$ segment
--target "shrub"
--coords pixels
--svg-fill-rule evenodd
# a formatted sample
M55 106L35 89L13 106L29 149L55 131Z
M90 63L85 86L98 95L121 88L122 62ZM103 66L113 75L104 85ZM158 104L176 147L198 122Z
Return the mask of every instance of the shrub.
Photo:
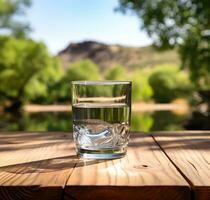
M126 79L126 70L124 66L120 65L115 65L117 66L112 67L107 73L105 77L106 80L122 80Z
M53 85L49 88L50 92L49 98L48 99L48 103L59 102L67 102L71 101L71 81L82 80L99 80L100 78L99 69L98 71L98 66L90 60L86 59L85 60L81 60L73 63L71 64L69 69L65 72L65 74L57 83Z
M100 79L99 68L95 63L88 59L84 59L71 64L69 69L68 69L66 73L66 77L64 77L70 81L79 80L98 80Z
M180 70L176 65L170 65L165 65L157 66L151 74L149 78L149 83L153 90L153 98L156 102L163 103L168 103L177 98L187 97L191 94L192 90L192 87L189 80L188 76L185 72Z
M131 77L132 83L132 100L135 101L147 101L151 100L153 93L152 89L148 82L148 74L141 70L136 70L138 71L134 71Z

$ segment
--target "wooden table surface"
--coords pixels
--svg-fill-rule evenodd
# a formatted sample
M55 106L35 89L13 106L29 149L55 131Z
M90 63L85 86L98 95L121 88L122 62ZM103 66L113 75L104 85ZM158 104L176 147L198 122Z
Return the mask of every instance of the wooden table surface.
M67 200L90 199L118 199L122 200L126 199L155 200L179 200L183 199L190 200L210 200L210 132L206 131L184 131L180 132L158 132L150 134L136 133L131 133L131 138L126 158L105 161L85 160L78 159L75 154L74 145L72 138L72 133L54 132L0 132L0 200L26 200L30 199L35 200L58 200L63 199Z

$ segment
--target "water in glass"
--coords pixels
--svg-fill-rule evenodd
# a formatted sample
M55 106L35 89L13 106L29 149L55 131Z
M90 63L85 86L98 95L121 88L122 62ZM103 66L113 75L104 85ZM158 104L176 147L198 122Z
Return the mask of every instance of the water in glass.
M121 156L122 157L126 153L126 149L129 138L129 128L130 112L130 108L127 104L123 103L77 103L72 105L73 111L73 127L74 139L76 143L77 149L79 155L90 155L90 157L101 158L113 158Z

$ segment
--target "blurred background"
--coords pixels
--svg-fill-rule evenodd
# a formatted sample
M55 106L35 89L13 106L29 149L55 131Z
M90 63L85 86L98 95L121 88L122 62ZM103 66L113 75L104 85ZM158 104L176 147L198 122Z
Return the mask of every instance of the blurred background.
M187 129L192 130L210 130L210 16L209 2L205 0L156 0L152 1L142 0L63 0L57 1L43 0L0 0L0 131L72 131L71 110L71 92L70 81L75 80L129 80L133 81L132 108L132 123L131 130L136 131L181 130Z

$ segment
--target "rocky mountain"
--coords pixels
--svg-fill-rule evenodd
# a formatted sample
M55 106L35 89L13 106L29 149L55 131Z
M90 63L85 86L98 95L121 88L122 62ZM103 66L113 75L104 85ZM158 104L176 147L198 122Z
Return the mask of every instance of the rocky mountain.
M63 50L58 53L58 57L60 57L62 64L63 68L65 69L69 67L71 63L83 59L90 59L94 62L100 66L101 72L108 68L116 64L120 64L125 66L129 68L142 67L151 67L157 64L168 63L175 63L179 64L179 59L176 51L173 50L164 52L158 52L150 46L144 47L130 47L118 45L109 45L93 41L86 41L78 43L71 43Z

